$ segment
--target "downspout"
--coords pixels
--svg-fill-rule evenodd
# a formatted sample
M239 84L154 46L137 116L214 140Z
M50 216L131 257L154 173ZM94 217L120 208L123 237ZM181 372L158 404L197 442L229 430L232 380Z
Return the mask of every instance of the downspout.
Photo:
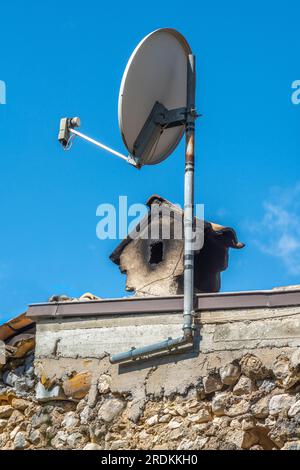
M187 67L187 105L186 128L185 170L184 189L184 289L183 336L174 339L170 338L163 341L139 348L133 348L127 352L115 354L109 357L112 364L125 362L155 353L166 351L170 351L180 346L187 345L193 348L194 330L193 324L194 308L194 251L193 246L194 196L194 157L195 135L195 120L196 116L195 107L195 81L196 77L195 62L195 56L189 53Z

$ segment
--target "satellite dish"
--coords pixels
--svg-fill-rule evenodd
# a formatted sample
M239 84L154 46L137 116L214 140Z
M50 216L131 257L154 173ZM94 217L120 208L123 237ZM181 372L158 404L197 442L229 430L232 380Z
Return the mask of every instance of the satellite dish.
M187 67L188 57L191 52L190 46L182 35L174 29L165 28L156 30L145 37L138 45L132 54L125 69L120 87L118 113L119 125L123 140L130 154L138 157L138 166L156 164L167 158L177 146L181 139L185 130L184 119L182 114L182 124L175 127L162 126L146 146L139 151L135 144L155 104L159 103L168 110L186 108L187 104Z

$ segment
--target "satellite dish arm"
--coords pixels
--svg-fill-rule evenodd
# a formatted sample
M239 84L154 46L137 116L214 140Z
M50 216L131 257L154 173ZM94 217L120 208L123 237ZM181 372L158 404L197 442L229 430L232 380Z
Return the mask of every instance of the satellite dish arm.
M83 139L114 155L124 160L128 161L128 157L111 148L92 138L91 138L84 134L71 128L70 131L70 133Z
M69 150L72 144L72 136L81 138L114 155L120 158L137 167L137 165L133 157L124 155L119 152L84 134L74 129L80 126L80 120L77 116L73 118L62 118L60 122L60 129L58 139L61 144L65 150Z

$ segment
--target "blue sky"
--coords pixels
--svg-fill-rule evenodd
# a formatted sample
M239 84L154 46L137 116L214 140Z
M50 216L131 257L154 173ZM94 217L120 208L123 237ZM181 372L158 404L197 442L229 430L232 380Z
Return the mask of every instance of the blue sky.
M65 115L80 115L83 131L125 152L117 124L117 105L119 86L125 65L134 47L146 34L160 27L174 27L186 36L196 55L198 68L197 109L204 115L198 122L197 134L196 199L205 204L206 219L234 227L239 237L247 246L243 251L230 251L230 269L223 274L222 291L266 289L281 285L300 284L300 177L299 173L300 123L300 106L291 104L292 82L300 78L299 43L300 2L191 1L186 5L179 1L125 2L75 1L69 2L12 2L1 5L0 52L0 79L6 82L8 103L0 106L0 207L1 221L0 244L0 321L24 311L29 303L44 301L53 293L66 293L74 297L88 291L103 297L124 296L125 278L107 258L119 241L109 240L101 241L96 238L96 207L102 203L117 204L119 195L128 195L129 204L144 201L154 192L180 204L183 198L183 143L162 165L144 168L141 172L85 143L77 141L70 153L63 152L56 141L59 118Z

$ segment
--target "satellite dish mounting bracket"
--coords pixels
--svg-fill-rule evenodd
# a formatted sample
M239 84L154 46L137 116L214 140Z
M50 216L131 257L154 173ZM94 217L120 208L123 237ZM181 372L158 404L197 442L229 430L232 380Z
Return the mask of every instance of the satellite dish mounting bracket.
M187 121L187 116L188 112L186 107L177 108L169 110L160 102L156 101L147 119L133 145L133 156L138 166L143 156L150 154L153 148L157 143L164 130L175 127L185 125Z

